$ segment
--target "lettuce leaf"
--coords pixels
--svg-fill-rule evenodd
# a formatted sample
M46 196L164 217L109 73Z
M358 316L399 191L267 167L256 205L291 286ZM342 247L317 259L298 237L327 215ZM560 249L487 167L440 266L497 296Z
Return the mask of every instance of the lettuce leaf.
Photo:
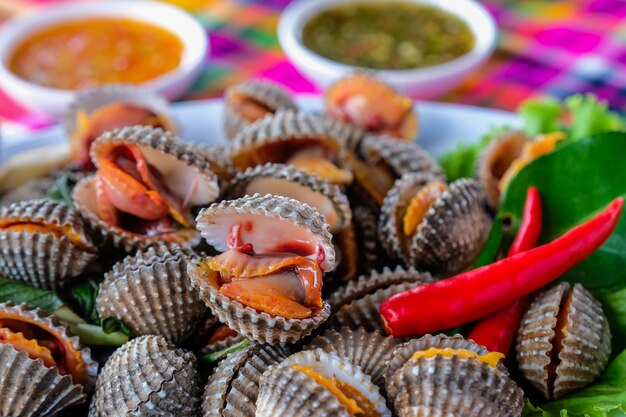
M571 123L569 130L569 138L575 140L599 133L611 131L623 131L625 127L624 122L619 114L609 110L607 102L600 100L593 94L577 94L567 98L564 103L566 108L570 115Z
M559 120L562 110L561 103L553 98L548 97L537 99L530 99L523 102L517 111L523 120L523 129L527 136L533 137L539 134L549 133L557 130L561 130Z
M533 406L527 399L527 405L523 413L523 417L613 417L626 415L626 350L621 353L610 363L601 379L596 383L580 391L562 399L538 406Z

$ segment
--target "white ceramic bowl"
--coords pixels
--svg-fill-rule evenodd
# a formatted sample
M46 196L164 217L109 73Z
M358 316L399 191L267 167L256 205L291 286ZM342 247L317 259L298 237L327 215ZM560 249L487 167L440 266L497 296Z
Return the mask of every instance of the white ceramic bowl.
M144 0L117 1L54 4L46 7L33 9L21 14L0 26L0 86L18 102L29 108L39 110L54 116L60 116L73 98L74 90L55 89L34 84L19 77L8 69L8 61L14 49L20 41L32 33L63 22L81 20L87 18L120 17L135 19L163 27L178 36L185 45L180 65L175 69L161 76L138 85L172 100L183 94L194 80L198 74L208 49L207 35L202 27L192 16L180 9L167 4Z
M468 25L475 37L475 46L470 52L454 60L438 65L425 68L406 70L375 70L379 77L394 86L397 90L415 98L428 99L436 97L454 88L470 73L478 68L493 52L497 36L496 24L487 10L479 3L473 0L408 0L418 3L432 5L444 10L462 19ZM295 67L306 77L323 90L339 78L362 68L344 64L334 61L317 54L303 45L302 38L303 27L312 17L329 8L345 3L384 1L386 0L299 0L287 6L280 18L278 28L278 39L285 53Z

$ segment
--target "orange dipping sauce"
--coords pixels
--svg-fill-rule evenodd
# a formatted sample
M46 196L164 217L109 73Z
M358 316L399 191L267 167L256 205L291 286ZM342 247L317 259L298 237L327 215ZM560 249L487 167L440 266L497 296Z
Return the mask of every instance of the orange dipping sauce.
M162 27L139 21L123 18L100 18L94 19L63 23L43 30L28 37L17 46L9 60L9 67L13 73L26 80L43 86L61 89L77 89L115 83L141 83L158 77L176 68L180 63L184 47L180 38Z

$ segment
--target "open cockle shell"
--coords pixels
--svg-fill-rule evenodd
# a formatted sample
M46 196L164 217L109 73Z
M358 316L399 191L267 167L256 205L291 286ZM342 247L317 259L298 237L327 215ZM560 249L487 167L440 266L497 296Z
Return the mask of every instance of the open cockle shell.
M331 155L337 156L343 144L340 137L333 136L334 130L329 129L324 116L307 114L290 110L282 110L266 116L243 129L231 142L230 153L231 160L235 168L241 170L270 162L277 163L284 163L296 152L310 146L317 146L322 148Z
M472 358L466 359L457 356L447 357L438 355L433 357L424 357L405 363L393 376L393 384L397 389L393 396L389 394L388 398L393 399L395 411L399 417L461 416L468 417L520 417L524 406L523 392L508 375L497 368Z
M316 372L330 379L334 377L343 383L349 384L371 403L380 417L391 417L391 413L387 407L384 398L380 393L378 387L372 383L370 377L362 372L359 367L351 364L345 359L334 353L327 353L320 349L307 351L303 351L292 355L279 364L272 365L264 374L257 402L257 417L293 416L302 415L313 417L350 416L347 407L332 393L325 387L303 372L295 369L292 365L299 365L312 368Z
M486 240L492 221L486 209L486 198L481 186L477 181L469 179L459 179L448 186L424 215L415 232L410 236L405 236L402 227L403 218L411 199L425 184L424 176L419 174L406 174L396 182L386 198L382 208L379 225L382 237L389 255L402 260L405 264L440 274L451 274L461 271L474 261Z
M196 358L192 353L178 348L161 336L142 336L128 342L116 350L108 360L98 378L95 393L89 411L89 417L166 416L190 417L197 415L200 402L199 376L196 369Z
M209 378L202 399L202 417L255 417L257 400L259 388L263 374L268 367L281 362L290 354L286 347L254 344L241 351L231 354L227 358L220 362Z
M75 210L62 203L49 200L28 200L0 208L0 272L8 278L21 281L34 286L47 289L58 289L64 287L73 278L81 273L89 263L96 259L96 249L86 231L82 220ZM35 226L35 230L28 230L29 225ZM48 230L37 230L43 228Z
M96 303L98 312L101 318L114 317L124 322L134 335L160 335L174 342L181 342L190 336L205 313L206 307L191 284L187 274L187 262L196 255L189 249L168 248L164 246L157 245L145 251L140 251L136 255L127 257L113 266L112 270L106 273L104 281L100 285Z
M190 207L207 205L218 197L220 192L219 178L212 170L211 161L193 145L186 143L170 133L157 128L134 126L105 133L94 142L91 148L91 157L97 168L101 159L114 147L120 145L129 145L138 147L147 163L157 168L164 183L180 201L184 201ZM127 251L146 248L158 242L169 242L191 247L200 240L194 229L185 229L175 230L169 233L151 236L135 233L109 224L100 217L96 203L95 177L91 176L78 183L73 192L73 199L82 216L88 221L91 227L97 230L108 240L112 241L114 245Z
M429 273L421 273L412 268L406 270L399 266L394 271L386 267L380 272L374 271L369 275L364 275L355 280L348 282L345 286L341 287L332 294L329 300L333 313L327 325L336 328L343 326L347 326L354 329L361 326L370 331L383 331L378 310L382 302L393 295L413 287L434 281Z
M548 399L561 398L569 393L590 383L601 374L608 361L611 351L611 335L608 321L599 302L580 284L571 285L565 282L536 294L530 306L522 319L518 333L516 348L518 366L525 378Z
M395 398L398 393L399 387L395 384L394 376L409 360L415 352L426 350L431 347L438 348L465 349L476 353L481 356L490 352L487 349L470 339L469 340L458 334L451 336L440 334L438 335L426 335L418 339L414 339L396 346L390 356L386 365L385 380L385 384L388 398ZM498 371L504 374L509 375L506 368L501 362L497 366Z
M88 393L92 391L95 383L98 372L98 363L92 358L90 349L82 347L77 336L72 335L66 326L61 323L56 317L48 314L40 309L28 307L24 304L17 305L11 302L0 303L0 328L5 327L2 323L3 319L22 321L30 325L38 327L53 336L64 344L65 349L70 349L76 358L80 358L82 364L80 368L82 380L75 380L71 375L67 375L75 386L81 386L84 391ZM56 367L53 366L48 369L55 370L56 374L61 375ZM44 367L42 360L36 360L41 366ZM7 380L6 383L11 383L11 380ZM0 342L0 347L4 344ZM30 366L28 363L24 366Z
M249 101L257 106L264 108L269 113L273 113L278 110L297 109L290 94L283 86L268 80L256 79L242 82L226 89L224 93L224 104L223 123L226 136L230 139L234 138L243 128L255 121L245 116L237 105L244 101Z
M528 140L525 134L519 131L506 131L490 142L488 146L483 150L477 162L476 171L476 176L485 190L489 205L496 210L498 206L500 198L500 181L514 160L520 156L525 145Z
M318 210L325 218L330 227L330 232L334 233L344 228L350 223L352 215L348 199L337 185L331 184L315 175L311 175L288 165L267 163L267 164L248 169L244 172L237 175L231 183L229 194L231 198L235 198L258 193L262 195L268 194L279 195L300 201Z
M381 333L377 331L370 332L361 327L354 330L344 326L339 329L328 329L321 334L312 339L311 343L305 347L305 350L321 349L326 352L333 352L345 359L353 365L360 367L363 372L371 377L372 382L381 389L384 389L384 377L386 369L386 364L394 348L399 341L391 336L385 336Z

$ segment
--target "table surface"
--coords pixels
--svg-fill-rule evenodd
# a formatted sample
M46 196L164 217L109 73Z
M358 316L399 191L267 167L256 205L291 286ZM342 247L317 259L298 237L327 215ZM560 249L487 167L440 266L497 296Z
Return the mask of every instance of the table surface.
M500 28L500 37L496 54L483 68L472 75L455 91L439 99L446 101L514 111L521 101L533 96L546 94L561 98L577 92L592 92L604 99L615 109L622 109L626 101L626 2L622 0L562 0L544 1L530 0L520 1L486 0L486 4L496 19ZM276 38L275 31L280 12L291 0L168 0L186 8L197 16L209 33L212 51L200 76L183 100L189 100L220 96L227 86L252 77L263 77L279 81L296 93L314 93L317 89L299 74L283 55ZM34 113L17 105L0 88L0 120L10 129L35 129L49 125L52 121L43 115ZM59 0L0 0L14 9L44 3L53 3Z

